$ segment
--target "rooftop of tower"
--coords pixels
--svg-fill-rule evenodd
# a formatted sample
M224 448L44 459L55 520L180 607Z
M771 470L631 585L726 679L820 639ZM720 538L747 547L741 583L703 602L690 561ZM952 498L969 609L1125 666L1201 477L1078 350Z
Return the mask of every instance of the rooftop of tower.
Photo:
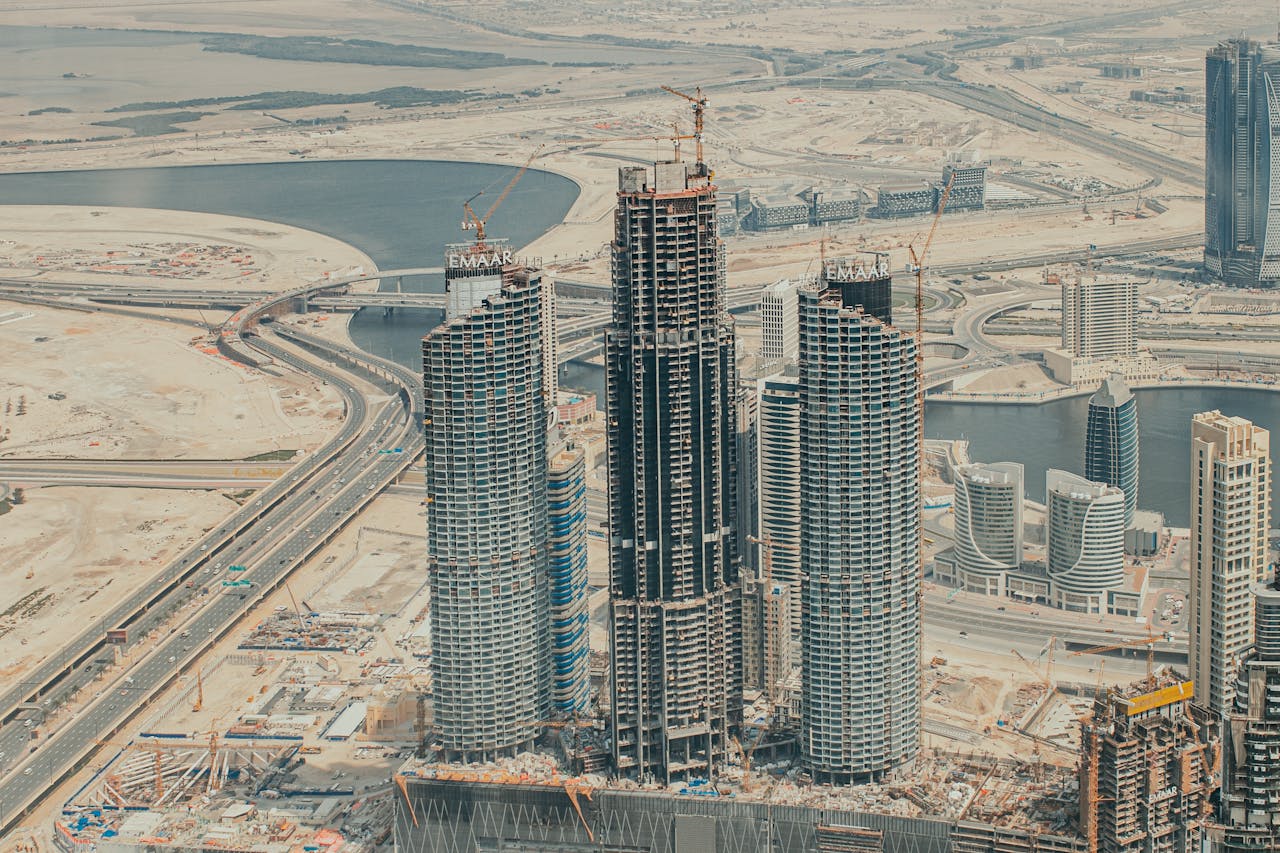
M1133 398L1133 394L1120 375L1112 375L1106 379L1090 399L1090 405L1112 408L1119 407Z
M681 160L656 161L652 166L625 166L618 169L618 190L619 194L692 195L714 191L715 187L700 175L696 167Z

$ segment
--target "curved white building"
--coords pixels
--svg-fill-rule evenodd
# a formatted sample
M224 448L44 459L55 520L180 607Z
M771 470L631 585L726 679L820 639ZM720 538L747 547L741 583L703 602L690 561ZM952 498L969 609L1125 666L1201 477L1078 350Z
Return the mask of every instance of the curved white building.
M955 473L955 568L957 585L968 591L991 595L1004 593L1006 573L1019 569L1023 551L1023 467L1020 463L1000 462L971 464L958 467Z
M1067 472L1051 469L1046 474L1047 505L1046 563L1052 585L1051 598L1052 605L1068 610L1092 613L1106 612L1108 591L1124 586L1124 568L1125 499L1123 490Z

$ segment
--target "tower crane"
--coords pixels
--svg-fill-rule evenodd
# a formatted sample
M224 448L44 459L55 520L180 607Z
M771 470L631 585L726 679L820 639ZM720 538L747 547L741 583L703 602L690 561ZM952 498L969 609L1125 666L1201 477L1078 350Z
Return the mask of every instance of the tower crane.
M695 142L696 156L696 176L709 180L715 175L708 167L704 160L703 134L704 128L705 111L708 101L700 86L695 89L695 95L691 95L666 85L661 85L661 89L691 102L694 116L694 129L693 138Z
M539 145L509 181L482 217L477 215L471 205L478 197L484 194L484 190L479 191L463 203L465 217L462 223L463 230L472 230L476 231L475 240L475 249L479 251L485 250L486 224L497 209L505 200L511 191L524 175L533 161L541 152L544 145Z
M772 577L772 556L774 547L799 553L799 546L795 544L775 542L771 536L767 534L762 538L751 536L746 537L750 543L760 545L762 554L762 566L763 572L762 581L766 584L770 582Z
M1173 638L1172 633L1166 633L1152 634L1138 639L1094 647L1078 651L1072 652L1072 656L1078 656L1088 654L1100 654L1110 651L1147 646L1147 654L1146 679L1148 684L1153 684L1154 658L1154 644L1159 641L1171 642Z
M916 321L915 333L918 362L923 363L922 343L923 281L924 263L932 242L955 180L954 172L944 187L926 239L918 254L913 243L908 245L908 249L915 278L915 307Z
M917 417L916 436L918 451L917 489L919 494L924 495L925 458L924 453L924 366L923 343L923 275L924 263L936 232L940 218L944 211L955 179L954 171L944 187L924 245L918 253L913 242L907 246L915 276L915 297L914 301L915 319L914 339L915 343L915 368ZM917 609L921 606L924 562L924 542L922 536L917 536L917 565L918 579L915 605Z

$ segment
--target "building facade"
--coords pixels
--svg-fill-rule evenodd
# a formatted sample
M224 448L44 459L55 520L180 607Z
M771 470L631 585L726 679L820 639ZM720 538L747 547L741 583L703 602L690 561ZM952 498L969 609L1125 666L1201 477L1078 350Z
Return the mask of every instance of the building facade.
M1242 287L1273 287L1280 283L1280 175L1273 175L1280 167L1280 151L1274 150L1273 137L1280 135L1280 101L1276 87L1280 80L1280 45L1263 45L1248 39L1233 39L1217 45L1206 57L1206 85L1205 272L1232 285Z
M1090 613L1108 612L1108 592L1124 586L1124 494L1120 489L1059 470L1051 469L1046 474L1047 509L1046 528L1046 565L1051 584L1052 605L1068 610Z
M734 523L736 532L736 553L740 555L742 568L750 575L758 568L757 556L753 542L759 535L759 470L755 462L759 453L759 398L755 383L740 383L737 391L736 412L736 454L739 461L736 485L736 501L737 515Z
M1022 464L1001 462L963 465L956 469L954 502L955 532L954 568L956 585L968 591L991 595L1005 594L1007 574L1018 570L1023 556L1023 525L1024 477Z
M757 392L759 409L757 443L757 476L759 500L758 538L770 546L770 579L787 584L793 591L790 624L793 639L798 640L800 628L800 529L801 499L800 450L800 395L797 374L793 371L758 380ZM758 555L754 565L762 568L765 545L755 545Z
M1062 323L1062 348L1079 359L1111 359L1132 356L1137 352L1136 322L1137 302L1137 282L1121 278L1088 276L1078 277L1061 276Z
M1263 850L1280 850L1280 734L1280 588L1273 579L1253 587L1255 634L1254 648L1239 667L1232 710L1225 731L1227 747L1224 751L1222 813L1222 853L1252 853Z
M794 281L783 279L764 288L761 293L760 308L762 333L761 344L761 358L766 361L794 361L798 354L798 326L797 285Z
M1210 797L1218 787L1213 770L1218 744L1192 717L1193 684L1184 681L1161 686L1151 685L1135 690L1120 688L1107 691L1095 698L1092 715L1083 722L1080 798L1081 828L1085 835L1097 837L1092 849L1105 853L1202 853L1203 823L1211 814Z
M881 318L863 310L889 288L888 275L878 261L825 265L816 289L800 292L800 522L802 621L802 753L816 781L847 783L877 779L914 761L920 744L920 415L915 340L891 325L887 310Z
M547 718L551 698L549 608L547 565L547 402L543 396L542 279L538 272L513 264L502 266L500 288L436 328L423 339L427 564L431 601L432 697L435 723L446 757L463 761L490 760L530 746L539 731L533 723Z
M947 199L946 212L957 212L967 210L981 210L985 208L987 163L958 160L948 161L944 167L942 178L942 187L951 186Z
M1112 376L1105 381L1089 400L1085 449L1085 477L1090 480L1105 483L1123 490L1125 501L1125 528L1132 524L1137 503L1139 480L1139 442L1137 400L1120 376Z
M1192 420L1190 515L1190 589L1188 597L1189 669L1202 705L1223 718L1233 707L1237 664L1254 642L1254 612L1250 589L1264 580L1267 557L1271 484L1269 433L1245 419L1214 411L1195 415Z
M741 625L735 534L735 345L726 302L723 250L717 235L715 188L702 177L707 170L677 162L661 162L652 167L621 168L613 247L613 317L606 335L607 420L609 455L611 661L613 676L611 715L615 767L621 774L661 780L714 773L732 750L729 733L741 718Z
M585 458L584 449L570 445L552 455L548 464L548 572L550 587L550 613L552 637L552 708L558 714L574 714L587 712L590 691L589 664L588 564L586 536L587 524Z

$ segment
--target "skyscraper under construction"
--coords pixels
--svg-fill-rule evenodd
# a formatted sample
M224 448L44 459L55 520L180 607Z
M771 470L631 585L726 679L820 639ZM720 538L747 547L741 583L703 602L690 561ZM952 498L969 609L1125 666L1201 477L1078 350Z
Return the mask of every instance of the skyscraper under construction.
M730 751L729 730L741 717L741 635L734 536L736 463L734 401L736 395L734 337L727 311L722 247L717 235L715 190L701 161L691 167L678 160L620 169L613 249L613 315L606 337L607 403L609 462L612 703L613 755L619 773L663 780L715 771Z
M470 248L456 249L478 274L469 278L473 294L456 303L446 322L423 338L428 569L430 590L434 719L446 757L465 761L490 760L530 746L540 730L535 724L549 715L551 697L549 601L547 558L548 522L546 431L548 408L543 393L543 277L501 253L480 252Z
M802 752L816 780L842 784L875 780L915 759L920 743L920 417L915 339L891 325L890 277L883 258L825 261L817 289L800 292L800 543L802 586Z

